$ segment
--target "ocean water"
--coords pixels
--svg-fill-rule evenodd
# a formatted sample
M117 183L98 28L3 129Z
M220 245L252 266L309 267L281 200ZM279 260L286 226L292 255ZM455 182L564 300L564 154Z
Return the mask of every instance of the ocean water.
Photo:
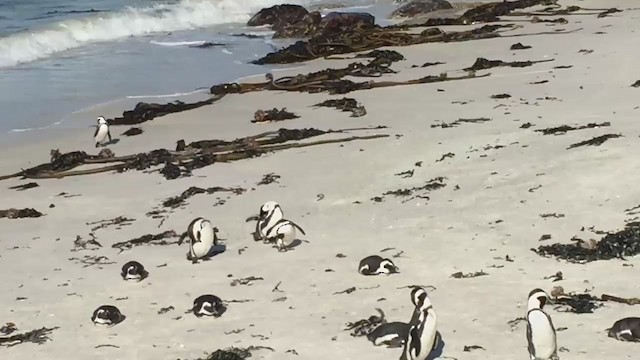
M97 105L129 99L131 104L137 101L168 101L180 95L206 91L212 85L250 75L263 73L285 66L255 66L248 62L289 43L285 40L270 40L270 30L263 28L247 28L244 24L258 9L281 3L294 3L304 5L319 5L319 0L149 0L0 0L0 130L0 142L25 136L30 132L41 132L51 129L88 127L95 119L83 119L73 115ZM366 11L376 15L378 22L384 24L386 16L395 8L388 0L349 0L337 2L348 6L339 11ZM191 47L206 42L225 44L204 49ZM239 33L259 34L261 39L232 36Z

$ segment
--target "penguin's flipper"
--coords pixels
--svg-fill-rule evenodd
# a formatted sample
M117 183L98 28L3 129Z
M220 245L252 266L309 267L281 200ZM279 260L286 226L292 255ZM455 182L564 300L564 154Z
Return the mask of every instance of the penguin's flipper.
M255 221L259 220L259 215L253 215L249 217L244 221L247 222L251 221Z
M624 332L618 334L618 338L624 341L633 342L637 342L640 341L633 336L633 335L626 332Z
M181 245L184 240L188 235L188 232L184 232L180 237L178 243L178 245Z
M109 142L112 142L112 138L110 133L110 129L108 127L107 132L107 133L109 140Z
M383 342L379 345L386 345L388 349L389 348L398 348L403 347L404 343L404 341L401 337L397 337L387 341Z
M95 132L93 136L95 138L97 135L99 131L99 125L97 125L96 128Z
M296 228L304 235L306 235L306 234L302 228L300 226L289 220L290 223Z

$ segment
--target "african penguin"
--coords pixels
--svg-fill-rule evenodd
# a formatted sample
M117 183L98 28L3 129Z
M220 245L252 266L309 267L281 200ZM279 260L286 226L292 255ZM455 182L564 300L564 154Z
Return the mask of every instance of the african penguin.
M528 305L526 317L527 323L527 329L526 333L528 344L528 349L531 360L545 360L558 359L557 352L556 332L550 316L542 310L550 297L542 289L536 288L529 293L528 301Z
M97 124L95 134L94 132L95 147L99 147L99 145L103 144L108 137L110 143L112 141L110 133L109 127L106 120L102 115L97 118Z
M296 228L304 235L306 235L303 229L296 224L289 220L281 219L270 228L266 234L265 242L276 242L277 247L279 251L287 251L289 246L291 245L296 238Z
M640 318L636 317L629 317L618 320L614 323L612 327L608 330L608 336L616 339L621 341L640 342Z
M193 263L197 263L198 259L205 258L207 257L213 247L217 245L216 229L212 226L211 222L201 217L199 217L191 221L189 225L186 233L181 236L178 242L179 246L187 235L190 241L189 240L190 249L187 255L187 259L192 261Z
M411 298L415 308L411 319L409 323L410 328L400 360L425 360L429 355L438 345L439 339L439 335L437 331L437 318L431 302L425 289L421 287L415 287L411 293Z
M121 314L120 310L116 307L111 305L102 305L95 310L91 318L92 322L96 325L105 325L112 326L117 324L121 322L125 319L125 316Z
M123 265L121 271L121 275L124 280L135 280L140 281L148 277L149 273L144 269L143 265L136 261L130 261Z
M387 275L399 272L399 269L395 265L390 259L384 259L377 255L372 255L365 258L360 261L359 266L358 272L363 275L370 275L387 274Z
M225 309L225 307L221 299L214 295L209 294L205 294L200 296L194 300L192 309L195 316L197 317L208 316L212 316L217 317L221 316Z
M283 219L283 212L280 206L277 202L273 201L268 201L262 205L259 212L259 215L250 217L246 219L247 222L253 220L257 220L256 227L253 235L256 242L262 240L267 243L266 236L268 230L272 228L277 222Z
M409 324L401 322L392 322L390 323L385 323L380 325L368 334L366 338L376 346L386 345L389 348L396 348L404 346L409 332L410 327Z

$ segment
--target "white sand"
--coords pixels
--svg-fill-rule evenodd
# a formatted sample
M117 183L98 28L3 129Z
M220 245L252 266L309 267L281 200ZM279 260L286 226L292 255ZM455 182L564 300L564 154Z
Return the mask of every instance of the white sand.
M545 243L566 242L573 236L598 239L602 236L581 229L620 230L628 217L623 210L640 204L639 90L629 86L639 78L640 11L627 11L601 19L591 16L567 16L569 25L524 24L519 33L583 28L569 35L533 36L397 48L408 60L392 65L400 73L384 79L407 79L446 72L459 75L479 57L509 61L551 59L555 61L522 68L493 68L489 78L356 92L346 95L362 102L369 114L358 119L332 109L309 107L330 97L326 94L258 93L228 96L214 105L153 120L142 125L145 133L133 138L119 136L127 127L114 127L111 133L122 141L110 147L118 156L163 147L173 150L176 140L232 139L275 129L313 127L324 129L384 125L390 129L358 132L363 134L388 133L390 138L283 151L254 159L210 166L194 172L193 177L167 181L157 173L130 172L36 181L41 187L19 192L7 188L30 181L14 179L1 182L1 208L34 207L47 215L36 219L0 220L0 267L3 289L0 293L0 322L13 321L21 330L59 326L45 345L24 344L0 350L1 359L193 359L226 346L270 346L276 351L255 351L253 359L397 359L401 350L374 347L364 338L350 337L343 324L375 314L374 307L382 308L390 321L409 321L412 309L408 289L396 289L410 284L435 285L431 295L445 342L443 356L461 359L527 359L524 323L512 332L506 322L524 315L527 295L532 288L560 285L569 291L639 297L640 260L635 258L576 265L540 257L529 250ZM640 315L638 308L610 303L590 314L561 313L549 308L558 332L561 359L636 359L637 346L608 339L604 330L621 317ZM172 229L181 233L195 216L211 218L228 247L227 252L195 266L185 259L187 246L142 246L120 253L111 244ZM306 229L305 242L287 254L251 239L253 224L243 221L269 199L279 201L286 216ZM49 149L95 151L89 130L38 144L4 149L0 162L2 175L47 161ZM198 195L187 200L187 206L170 214L163 224L144 215L168 197L177 195L191 186L239 186L250 190L241 195ZM403 273L387 277L363 277L356 272L359 260L389 247L397 248L382 255L404 254L395 261ZM221 319L198 318L186 313L198 295L210 292L226 300L252 299L245 303L232 303ZM89 239L90 222L120 216L137 219L130 226L97 230L94 234L102 249L71 252L76 235ZM429 193L430 200L387 197L380 204L369 200L387 191L418 186L437 176L445 176L447 187ZM93 310L104 303L118 306L128 319L111 329L96 327L89 321ZM302 118L263 126L250 123L256 108L286 107ZM141 261L152 275L141 283L126 283L119 277L120 267L129 260ZM577 126L607 121L612 126L545 136L532 130L565 124ZM607 133L624 134L597 147L567 149L568 145ZM490 122L432 129L431 124L479 117L491 118ZM101 254L114 264L86 267L71 259ZM579 1L582 7L631 7L634 1ZM339 66L349 61L314 61L294 73ZM452 272L488 271L489 276L467 279L450 279ZM278 183L256 187L263 175L273 172L281 176ZM249 286L230 286L231 280L251 276L263 277ZM423 69L410 66L436 60L447 64ZM554 283L543 278L562 270L565 280ZM509 46L519 41L534 48L510 52ZM402 178L393 174L415 168L412 178ZM508 92L512 98L494 101L490 95ZM556 212L566 217L543 219L539 214ZM479 345L487 349L463 352L464 345ZM351 294L331 295L353 286L359 289ZM157 310L172 305L176 309L160 316ZM538 242L542 234L552 234L552 240ZM450 151L455 157L435 162ZM519 127L527 121L535 125L527 130ZM280 281L282 293L271 291ZM560 65L574 65L569 69L552 69ZM119 347L93 348L104 343ZM528 83L548 79L546 85ZM245 329L237 334L224 335L236 329ZM58 197L61 192L80 196ZM227 202L215 207L218 197Z

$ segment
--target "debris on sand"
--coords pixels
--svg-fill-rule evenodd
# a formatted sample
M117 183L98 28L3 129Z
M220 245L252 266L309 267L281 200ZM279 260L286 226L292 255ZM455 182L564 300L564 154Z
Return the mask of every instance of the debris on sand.
M599 146L605 142L610 139L622 137L622 135L620 134L605 134L594 138L570 145L567 149L570 149L583 146Z
M607 127L612 124L609 122L605 122L601 123L589 123L586 125L575 127L567 125L563 125L549 128L539 129L533 130L536 132L540 132L544 135L560 135L564 134L569 131L588 129L603 127Z
M351 117L360 117L366 115L366 111L365 107L360 104L353 98L347 98L345 97L340 99L330 99L314 105L312 106L319 107L331 107L335 108L344 112L352 112Z
M122 226L130 225L136 219L130 219L124 216L118 216L118 217L111 219L98 221L94 222L86 223L86 225L98 225L91 228L92 233L93 232L99 229L102 229L114 225L118 225L118 229Z
M616 258L623 259L640 253L640 222L631 222L626 224L624 229L614 233L610 233L604 236L600 241L594 242L586 242L580 239L571 239L578 242L575 244L562 244L558 243L550 245L543 245L531 250L542 256L551 257L566 260L572 263L585 263L598 260L608 260Z
M281 177L281 176L274 173L270 173L265 175L264 175L262 179L257 183L258 186L262 185L266 185L276 182L274 183L278 183L278 179L282 178Z
M212 97L214 98L192 103L185 103L180 101L176 101L172 103L163 104L139 102L134 108L133 110L124 111L122 116L107 120L108 125L136 125L153 119L159 117L170 114L194 109L211 104L220 99L222 97Z
M38 184L34 182L29 182L31 183L28 183L11 187L8 188L12 190L22 191L33 188L38 187L40 186Z
M351 287L342 291L337 292L333 293L333 295L344 294L351 294L351 293L356 291L356 287L354 286L355 287Z
M527 45L523 45L523 44L519 42L512 45L511 44L510 50L520 50L531 49L532 47Z
M552 59L529 61L519 61L507 62L500 60L489 60L485 58L477 58L476 62L470 67L463 69L469 71L475 71L493 68L494 67L516 67L518 68L531 66L538 63L542 63L554 61L556 59Z
M220 192L229 192L236 195L240 195L247 190L239 187L227 188L221 187L215 186L217 187L201 188L193 186L186 190L180 195L166 199L162 204L163 207L177 208L182 205L183 205L186 200L191 197L198 194L207 194L209 195Z
M640 87L640 80L638 80L632 84L631 87L637 88Z
M442 128L449 128L454 127L463 123L482 123L487 122L492 120L489 118L481 117L479 118L471 118L465 119L461 118L455 121L450 123L446 123L442 122L437 124L433 124L432 123L431 128L441 127Z
M250 277L245 278L235 279L229 284L232 286L242 285L246 285L251 286L253 281L265 280L261 277L250 276Z
M446 186L445 182L444 184L445 177L436 177L436 178L429 180L423 185L410 188L399 189L383 193L381 197L376 197L372 199L376 202L381 202L385 196L390 195L394 195L395 197L399 197L404 198L402 202L404 203L416 198L419 198L428 200L429 198L428 193L432 191L440 189Z
M219 349L209 355L205 358L199 358L194 360L243 360L248 358L252 356L252 351L265 350L269 350L273 352L275 351L273 348L265 346L250 346L246 348L230 347L224 350Z
M112 248L120 249L120 252L131 249L133 247L144 245L162 245L177 244L177 241L173 242L168 242L164 239L177 238L178 234L173 230L169 230L158 234L153 235L149 234L123 242L119 242L112 245Z
M286 111L286 107L279 110L276 108L269 110L257 110L254 115L254 119L250 122L255 123L262 123L282 121L287 120L299 118L300 117L293 113Z
M21 218L35 218L43 216L43 214L36 210L32 208L25 208L21 209L12 208L5 210L0 210L0 218L16 219Z
M451 275L452 278L460 279L465 278L472 278L490 275L482 270L477 272L469 273L457 272Z
M592 313L597 309L603 306L601 299L586 293L580 294L571 293L567 294L562 287L558 286L553 288L552 295L553 297L552 302L557 305L553 309L562 312L570 312L579 314L586 313Z
M348 322L346 325L345 331L351 330L350 335L354 337L359 337L368 335L372 331L381 324L386 323L385 316L384 312L381 309L377 308L375 309L379 314L379 316L373 315L366 319L362 319L355 322Z
M42 328L33 330L28 332L15 334L10 336L0 336L0 346L12 347L13 346L28 342L38 344L40 345L51 339L49 338L49 334L60 327L48 328L44 327Z

